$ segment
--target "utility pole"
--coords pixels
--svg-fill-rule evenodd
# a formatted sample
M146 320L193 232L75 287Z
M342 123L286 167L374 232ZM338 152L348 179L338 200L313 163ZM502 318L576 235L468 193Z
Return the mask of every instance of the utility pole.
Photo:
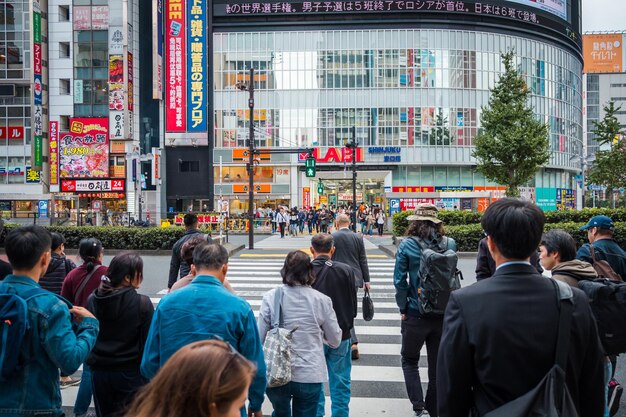
M351 130L351 140L345 144L346 148L352 149L352 163L351 167L352 171L352 192L353 200L352 221L352 230L356 233L356 223L357 219L356 214L357 209L356 194L356 188L357 172L356 165L357 153L358 147L356 137L356 128L354 125Z
M254 164L255 150L254 127L254 68L250 68L249 83L248 82L249 99L248 103L249 109L249 141L248 145L249 159L248 165L249 185L248 227L249 227L248 233L249 237L249 249L254 249L254 221L255 217L253 208L254 204Z

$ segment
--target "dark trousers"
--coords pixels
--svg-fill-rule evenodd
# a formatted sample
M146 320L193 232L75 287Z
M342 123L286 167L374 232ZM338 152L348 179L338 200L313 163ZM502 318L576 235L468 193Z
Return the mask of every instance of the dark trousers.
M279 223L279 227L281 236L281 238L283 238L285 233L286 223L281 223L283 222Z
M383 234L383 230L384 224L378 224L377 222L378 232L379 236L382 236Z
M139 370L133 371L110 371L92 370L93 393L96 412L98 417L116 417L123 416L127 408L133 400L136 392L149 381L141 376Z
M402 366L408 396L415 411L426 408L432 417L437 417L436 369L437 357L442 331L443 319L425 319L408 316L406 320L401 322L402 344L401 350ZM420 350L426 342L428 366L428 376L429 380L426 399L424 399L419 369Z

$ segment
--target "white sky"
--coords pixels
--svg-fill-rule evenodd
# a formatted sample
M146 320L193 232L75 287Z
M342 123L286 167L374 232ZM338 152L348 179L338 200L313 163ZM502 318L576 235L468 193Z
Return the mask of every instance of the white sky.
M626 31L626 0L582 0L583 14L582 19L583 32L596 31L617 31L619 32Z

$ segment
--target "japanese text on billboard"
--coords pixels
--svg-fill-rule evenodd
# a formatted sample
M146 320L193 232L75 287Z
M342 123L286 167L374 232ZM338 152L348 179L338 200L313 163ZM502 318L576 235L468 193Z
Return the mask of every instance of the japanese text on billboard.
M71 120L70 132L61 134L59 146L59 157L60 173L62 178L79 177L95 178L108 176L109 156L108 118L76 118Z

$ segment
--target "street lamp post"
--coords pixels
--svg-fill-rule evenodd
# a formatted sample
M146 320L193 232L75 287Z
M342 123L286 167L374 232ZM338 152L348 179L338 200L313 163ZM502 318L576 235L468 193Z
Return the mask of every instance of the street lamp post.
M256 152L255 148L254 131L254 68L250 68L249 76L249 80L247 84L239 82L235 85L240 90L249 92L248 106L249 108L249 120L248 159L247 170L249 178L248 191L249 195L248 200L248 221L249 249L254 249L254 213L253 209L254 201L254 157Z
M352 163L351 167L352 171L352 192L353 200L352 221L352 230L356 233L356 219L357 221L356 212L357 208L356 199L356 183L357 177L356 162L358 146L356 138L356 128L354 125L351 130L351 140L345 144L346 148L351 149L352 159Z

